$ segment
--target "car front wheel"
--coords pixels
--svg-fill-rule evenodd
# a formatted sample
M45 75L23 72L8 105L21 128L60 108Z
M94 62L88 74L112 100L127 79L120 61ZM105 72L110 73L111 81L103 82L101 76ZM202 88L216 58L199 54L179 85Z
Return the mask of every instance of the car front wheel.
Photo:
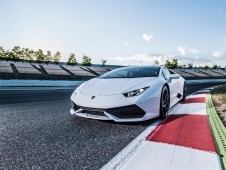
M170 94L169 89L165 86L164 86L161 93L160 108L160 116L161 118L165 118L167 117L170 105Z

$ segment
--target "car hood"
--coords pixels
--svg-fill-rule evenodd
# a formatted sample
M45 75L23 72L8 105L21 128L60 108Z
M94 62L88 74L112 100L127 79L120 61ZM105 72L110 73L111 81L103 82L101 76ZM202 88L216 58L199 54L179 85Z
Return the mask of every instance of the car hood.
M82 87L80 90L80 93L91 95L114 95L121 94L126 91L130 89L132 89L136 86L140 86L138 87L143 89L142 84L144 84L144 87L151 86L157 79L157 77L146 77L144 78L115 78L107 79L95 78L86 82Z

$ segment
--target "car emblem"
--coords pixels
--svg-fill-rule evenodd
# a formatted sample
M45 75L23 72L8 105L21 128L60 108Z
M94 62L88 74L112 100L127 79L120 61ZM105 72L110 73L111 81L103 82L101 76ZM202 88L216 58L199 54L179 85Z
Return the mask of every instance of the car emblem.
M94 99L95 97L96 96L92 96L91 99Z

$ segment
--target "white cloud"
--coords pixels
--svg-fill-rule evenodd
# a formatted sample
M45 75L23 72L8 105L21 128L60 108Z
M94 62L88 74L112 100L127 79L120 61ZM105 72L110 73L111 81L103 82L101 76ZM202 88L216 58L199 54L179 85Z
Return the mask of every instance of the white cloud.
M123 57L120 56L108 58L110 60L123 61L125 60Z
M171 57L173 56L169 56L161 54L149 54L143 53L145 54L137 54L132 56L126 57L122 57L120 56L109 58L109 60L116 60L114 61L124 62L125 65L134 64L132 65L136 64L140 64L142 61L142 64L146 65L150 65L154 64L154 61L157 60L160 64L164 64L165 60L173 58Z
M222 51L213 51L212 54L213 57L216 58L221 58L225 56L225 53Z
M124 43L125 46L129 46L130 45L126 40Z
M154 64L155 59L156 60L161 64L159 65L164 65L165 61L167 60L171 60L174 58L178 59L179 66L180 65L186 65L190 63L195 65L196 66L202 65L203 66L207 64L211 66L211 62L212 63L214 62L210 59L199 57L194 57L176 56L172 55L156 54L152 54L144 53L142 54L138 54L127 57L123 57L121 56L109 58L107 59L114 61L119 64L124 65L137 65L141 64L141 60L143 65L150 65Z
M189 53L194 54L202 54L202 55L206 54L206 51L194 48L190 49L189 48Z
M143 34L142 38L148 42L152 39L153 39L153 35L151 34Z
M186 55L186 47L177 47L177 50L180 54L181 55L183 56Z

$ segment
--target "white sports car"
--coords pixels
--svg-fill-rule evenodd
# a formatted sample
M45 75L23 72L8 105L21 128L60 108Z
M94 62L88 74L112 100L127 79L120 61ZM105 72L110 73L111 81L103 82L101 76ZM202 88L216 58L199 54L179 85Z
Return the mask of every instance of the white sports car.
M168 109L180 101L185 100L186 94L186 86L184 78L165 67L161 66L133 66L131 67L122 67L106 73L103 75L85 82L75 89L71 97L73 105L70 111L71 113L81 117L102 120L112 120L116 122L126 122L143 121L157 117L165 118L168 114Z

